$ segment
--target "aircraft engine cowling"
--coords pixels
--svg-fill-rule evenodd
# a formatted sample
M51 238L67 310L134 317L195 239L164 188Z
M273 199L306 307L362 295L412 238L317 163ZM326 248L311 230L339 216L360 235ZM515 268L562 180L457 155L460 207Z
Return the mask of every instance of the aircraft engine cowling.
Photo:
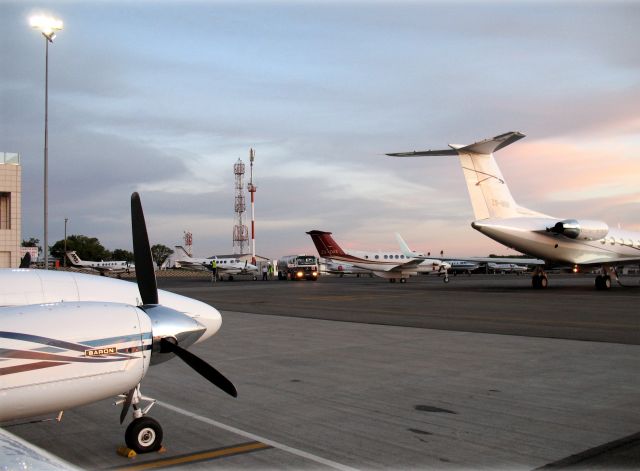
M587 240L598 240L606 237L609 231L609 227L605 222L592 220L578 220L570 219L556 223L553 227L546 229L549 231L558 234L560 234L572 239Z

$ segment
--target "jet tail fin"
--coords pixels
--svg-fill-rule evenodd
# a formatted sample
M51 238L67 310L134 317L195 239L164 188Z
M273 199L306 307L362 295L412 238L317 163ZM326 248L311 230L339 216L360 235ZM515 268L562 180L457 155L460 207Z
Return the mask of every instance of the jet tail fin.
M405 257L412 258L418 256L422 256L422 254L419 254L411 250L408 245L399 233L395 233L396 239L400 247L401 251L405 256Z
M386 154L395 157L408 157L450 155L458 155L467 186L476 221L491 218L530 217L539 217L544 215L527 209L517 205L500 170L494 157L493 153L525 137L521 132L509 132L467 145L461 145L449 144L450 149Z
M72 265L77 266L78 266L82 265L82 261L75 251L67 251L66 254L70 261Z
M333 256L345 256L345 253L338 244L331 236L332 233L318 230L314 230L306 232L312 239L320 256L320 257L329 258Z
M176 254L178 255L178 260L183 260L187 258L191 258L187 251L186 250L183 246L174 246Z

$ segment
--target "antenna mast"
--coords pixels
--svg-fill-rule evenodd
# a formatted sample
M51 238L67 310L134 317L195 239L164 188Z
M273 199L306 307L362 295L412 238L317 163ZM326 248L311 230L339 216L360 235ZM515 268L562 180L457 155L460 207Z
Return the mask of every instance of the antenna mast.
M253 164L255 157L255 151L250 147L250 180L248 184L248 190L251 196L251 232L252 254L252 264L256 265L255 235L255 208L254 203L255 195L257 188L253 183Z
M183 239L184 241L184 246L185 250L190 257L192 257L192 233L189 231L183 231L184 233Z

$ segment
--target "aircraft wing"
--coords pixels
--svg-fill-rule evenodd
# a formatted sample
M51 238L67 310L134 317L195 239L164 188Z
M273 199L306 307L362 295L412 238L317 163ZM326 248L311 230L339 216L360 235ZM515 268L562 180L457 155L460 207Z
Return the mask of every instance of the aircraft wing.
M506 263L522 265L545 265L545 261L540 259L524 258L496 257L441 257L438 259L445 261L460 261L480 263Z
M15 469L53 471L61 471L78 470L80 469L56 456L32 444L0 427L0 468L5 469Z

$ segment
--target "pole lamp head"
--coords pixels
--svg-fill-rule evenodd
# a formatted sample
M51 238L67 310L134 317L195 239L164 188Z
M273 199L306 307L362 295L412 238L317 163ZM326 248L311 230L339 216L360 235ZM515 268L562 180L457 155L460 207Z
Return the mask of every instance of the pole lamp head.
M53 40L56 36L55 32L63 29L63 21L54 17L41 14L37 14L39 15L34 15L29 18L29 23L32 28L40 31L45 38L50 42L53 42Z

